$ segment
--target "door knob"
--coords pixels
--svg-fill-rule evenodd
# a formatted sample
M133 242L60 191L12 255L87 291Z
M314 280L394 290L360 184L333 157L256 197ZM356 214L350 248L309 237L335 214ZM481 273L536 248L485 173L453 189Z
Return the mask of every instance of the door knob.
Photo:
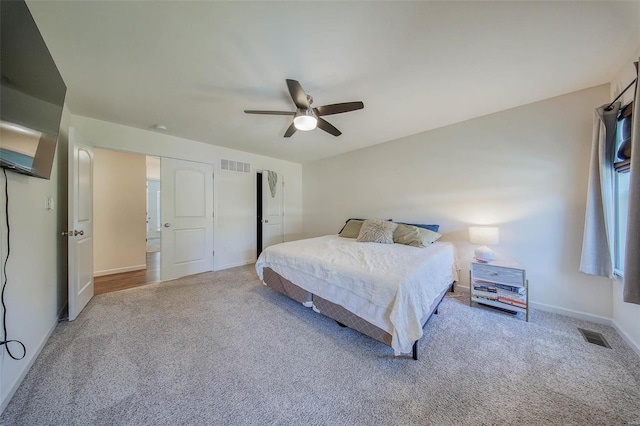
M84 231L82 230L79 231L75 230L73 232L73 236L77 236L78 235L82 236L84 235Z
M267 218L266 220L265 218L264 223L268 223L269 222Z
M169 223L164 223L164 225L162 225L166 228L168 228L172 225Z

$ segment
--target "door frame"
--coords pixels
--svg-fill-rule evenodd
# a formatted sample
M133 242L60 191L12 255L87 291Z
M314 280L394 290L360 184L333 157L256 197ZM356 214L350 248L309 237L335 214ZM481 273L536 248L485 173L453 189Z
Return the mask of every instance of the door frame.
M256 185L255 191L256 195L255 201L256 201L255 215L256 223L256 259L258 258L263 249L264 240L263 239L262 215L263 205L263 174L269 171L268 169L256 169L256 174L257 176L255 181ZM283 242L285 241L285 222L286 214L285 210L286 202L285 198L286 194L285 185L286 181L283 174L276 172L281 180L280 188L282 192L281 209L282 215L281 222Z
M256 259L259 257L263 249L262 210L262 178L263 172L261 170L256 172L256 233Z

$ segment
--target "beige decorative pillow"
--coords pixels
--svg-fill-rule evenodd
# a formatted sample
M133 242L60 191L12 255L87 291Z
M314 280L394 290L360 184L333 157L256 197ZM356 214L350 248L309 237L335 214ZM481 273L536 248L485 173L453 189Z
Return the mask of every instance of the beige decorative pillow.
M399 224L394 232L393 237L394 243L409 245L412 241L417 240L419 236L419 232L417 227L403 224Z
M394 243L404 244L416 247L427 247L441 237L440 234L427 229L416 227L415 226L399 224L394 233L393 236Z
M341 237L352 238L357 238L364 222L363 220L350 219L339 234Z
M357 242L373 242L389 244L393 244L393 234L398 224L392 222L381 220L365 220L361 228L357 238Z

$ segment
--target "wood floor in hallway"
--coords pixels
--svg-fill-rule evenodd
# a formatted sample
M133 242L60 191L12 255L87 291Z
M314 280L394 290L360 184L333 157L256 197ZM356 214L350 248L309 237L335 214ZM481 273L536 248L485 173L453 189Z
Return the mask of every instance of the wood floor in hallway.
M94 278L94 295L112 292L140 286L160 281L160 252L146 253L146 260L147 268L143 270L122 273L103 276Z

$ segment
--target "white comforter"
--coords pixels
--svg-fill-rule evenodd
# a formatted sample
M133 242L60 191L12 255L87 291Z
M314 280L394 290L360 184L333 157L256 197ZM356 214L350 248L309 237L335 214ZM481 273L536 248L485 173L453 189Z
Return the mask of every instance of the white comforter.
M421 320L431 309L436 299L450 283L457 280L456 251L451 243L437 242L423 249L399 244L364 243L334 235L320 237L278 244L265 249L256 262L257 273L263 280L263 269L267 267L304 289L325 299L342 306L392 335L392 346L396 355L410 352L414 341L422 336Z

